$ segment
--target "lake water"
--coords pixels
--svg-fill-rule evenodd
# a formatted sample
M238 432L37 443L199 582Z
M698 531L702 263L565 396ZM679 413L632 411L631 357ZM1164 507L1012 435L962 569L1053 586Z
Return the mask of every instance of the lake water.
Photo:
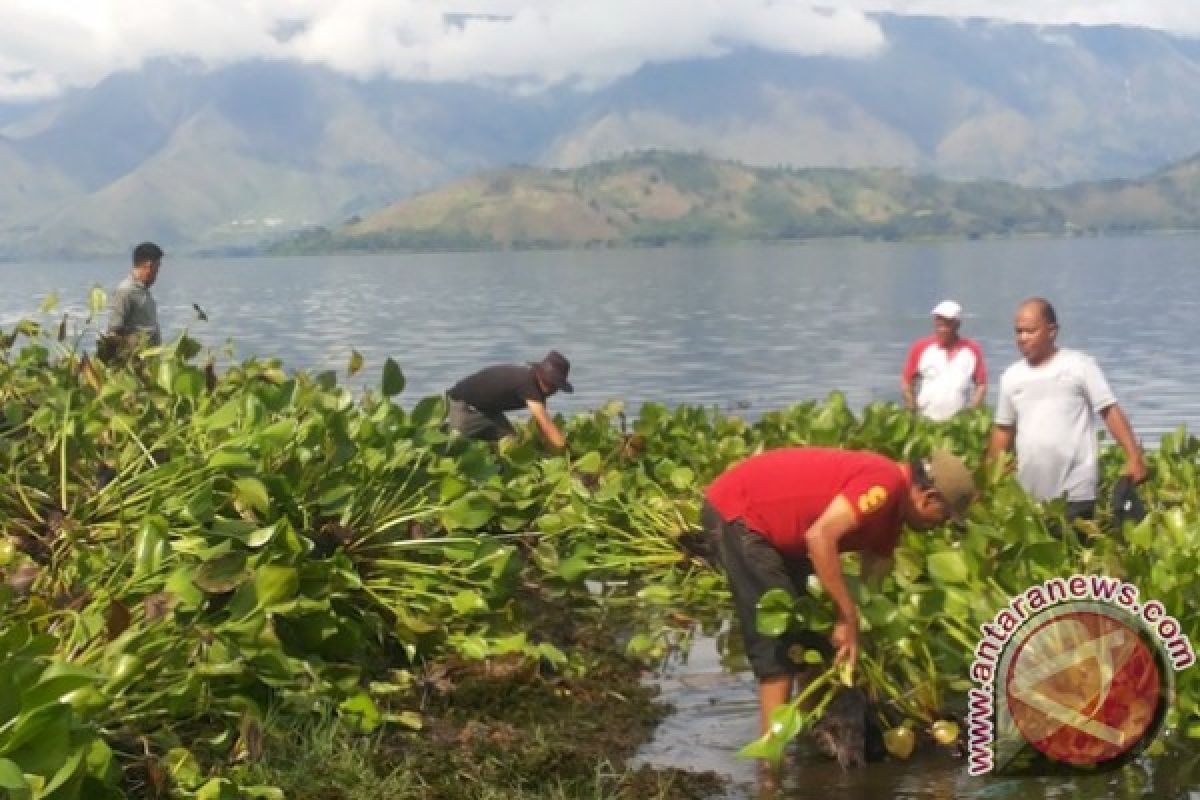
M554 397L551 410L579 411L619 397L635 408L644 401L706 403L754 414L842 388L855 408L871 400L899 400L898 374L911 340L930 331L929 309L942 298L955 298L967 308L962 332L980 341L990 368L990 400L1002 369L1018 357L1011 333L1014 308L1025 296L1044 295L1058 306L1061 345L1085 350L1097 358L1140 436L1149 441L1182 423L1200 431L1200 346L1196 339L1200 286L1194 262L1200 239L1182 236L943 243L813 243L789 246L746 245L715 248L586 252L444 254L270 259L199 260L167 257L155 291L166 336L184 329L213 347L233 338L239 356L274 354L293 367L345 369L352 347L366 356L368 379L377 380L385 356L395 357L407 373L409 399L442 391L464 375L487 364L535 360L553 347L570 356L576 395ZM0 327L36 312L46 293L57 290L65 307L80 313L91 285L115 286L127 267L115 262L3 264ZM192 302L204 308L210 321L198 321Z
M798 740L797 764L785 770L779 791L772 794L758 792L754 762L735 757L739 748L758 737L758 707L754 677L747 672L731 673L724 668L716 637L696 636L685 657L673 657L654 681L661 690L661 699L674 709L636 756L635 764L715 772L726 778L724 800L747 800L763 797L778 800L1034 800L1200 800L1200 752L1138 759L1117 770L1076 776L1015 777L991 775L971 778L964 761L943 748L920 748L909 761L888 760L845 771L836 762L820 756L805 736Z

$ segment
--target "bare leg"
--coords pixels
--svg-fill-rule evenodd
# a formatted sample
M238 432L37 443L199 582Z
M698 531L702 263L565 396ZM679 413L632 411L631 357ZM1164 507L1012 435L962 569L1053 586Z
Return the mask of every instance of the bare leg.
M769 728L771 712L777 707L786 703L790 699L793 681L793 676L789 674L764 678L759 681L760 721L761 734L766 734Z

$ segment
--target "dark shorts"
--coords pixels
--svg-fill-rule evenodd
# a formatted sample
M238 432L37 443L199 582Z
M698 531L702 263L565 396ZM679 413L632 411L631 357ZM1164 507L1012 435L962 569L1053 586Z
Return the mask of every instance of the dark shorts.
M731 590L748 660L756 677L760 679L795 673L805 666L802 662L794 661L788 653L800 658L800 649L815 649L827 658L832 655L832 649L825 636L809 631L793 631L776 638L758 633L756 625L757 605L763 594L772 589L781 589L796 599L807 594L806 583L813 570L809 559L786 559L762 536L747 528L742 520L726 521L706 502L702 511L702 523L714 542L718 561L726 576Z
M504 413L500 412L483 412L466 403L447 396L448 406L447 423L451 429L469 438L490 441L495 441L506 436L514 435L515 431Z
M1067 503L1067 510L1066 514L1068 522L1073 522L1077 519L1093 520L1095 515L1095 500L1086 500L1084 501L1071 501Z

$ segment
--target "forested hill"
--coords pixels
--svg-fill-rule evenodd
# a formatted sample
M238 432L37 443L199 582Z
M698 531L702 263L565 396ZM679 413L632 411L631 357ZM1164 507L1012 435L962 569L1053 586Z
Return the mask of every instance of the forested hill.
M1081 183L1058 189L1032 189L997 181L954 182L893 169L822 169L758 168L698 155L650 152L571 170L518 167L482 173L406 200L334 228L314 228L280 242L274 250L285 253L324 252L348 250L465 249L654 245L742 240L780 240L838 236L896 239L936 236L974 237L1043 234L1050 235L1200 229L1200 159L1190 159L1139 180Z

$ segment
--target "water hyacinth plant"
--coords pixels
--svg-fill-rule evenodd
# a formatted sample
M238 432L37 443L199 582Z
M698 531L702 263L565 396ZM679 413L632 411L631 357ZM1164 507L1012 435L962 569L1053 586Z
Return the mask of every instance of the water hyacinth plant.
M561 456L546 455L529 428L497 447L446 434L442 398L399 403L405 380L398 362L387 360L377 385L361 391L340 384L333 373L290 372L272 358L241 361L217 371L215 354L187 335L115 366L90 357L66 328L25 321L0 340L0 530L0 787L14 797L274 797L273 787L244 785L242 767L262 753L263 721L270 713L337 714L347 727L418 729L423 723L417 688L429 667L444 658L523 659L561 671L588 667L550 640L516 598L532 588L555 602L620 609L632 656L653 659L683 641L697 619L711 629L728 604L726 593L696 534L704 486L733 462L765 448L806 444L869 448L901 459L947 445L978 464L991 420L982 411L936 425L879 402L854 414L840 394L765 414L754 423L710 408L648 404L630 418L618 401L561 422L571 447ZM1011 594L1048 577L1083 570L1125 577L1165 604L1195 641L1200 633L1196 569L1200 546L1196 486L1200 441L1180 430L1149 456L1154 476L1144 493L1151 511L1141 524L1109 533L1106 518L1054 539L1047 526L1062 525L1063 508L1033 504L1009 476L993 473L963 532L906 533L892 573L876 585L850 578L863 618L862 666L853 678L876 702L886 726L953 743L977 630ZM776 736L747 752L774 758L846 677L816 664L818 675L805 704L785 707ZM796 608L768 602L761 624L782 628L797 621L820 632L832 626L832 608L817 586ZM1179 674L1170 730L1200 738L1200 686L1192 670ZM353 352L346 373L361 376L370 368ZM1105 452L1106 486L1115 478L1116 461Z

